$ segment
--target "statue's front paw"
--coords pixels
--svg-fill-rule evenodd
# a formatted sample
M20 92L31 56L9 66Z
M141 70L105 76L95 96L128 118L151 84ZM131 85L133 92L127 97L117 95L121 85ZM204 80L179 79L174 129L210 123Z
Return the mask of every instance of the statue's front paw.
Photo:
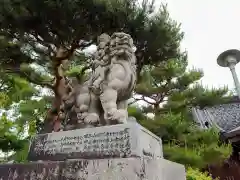
M125 110L116 110L114 111L108 112L106 116L106 118L109 122L110 121L120 124L128 123L127 122L127 111Z
M98 124L100 120L98 115L95 113L90 113L84 118L84 122L85 124L94 125Z
M88 114L89 113L83 112L84 113L80 112L77 112L77 120L79 121L83 121L86 117Z
M117 110L116 113L114 113L113 119L115 120L120 124L128 123L127 122L127 114L126 110Z

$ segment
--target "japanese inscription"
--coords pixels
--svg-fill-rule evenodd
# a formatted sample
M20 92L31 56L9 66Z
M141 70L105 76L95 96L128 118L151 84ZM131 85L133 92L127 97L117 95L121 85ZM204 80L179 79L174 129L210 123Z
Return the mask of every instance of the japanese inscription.
M131 153L130 136L129 128L125 128L118 131L95 132L97 131L85 133L78 133L78 131L73 131L66 133L67 132L58 135L54 134L43 135L44 138L39 136L33 140L34 144L32 148L32 153L39 157L44 156L50 156L59 158L59 155L67 155L67 158L75 158L76 156L84 158L88 158L93 157L91 158L100 157L115 157L113 156L123 157L127 156Z
M124 130L116 132L105 132L95 133L95 132L83 135L65 136L64 136L59 139L54 139L46 140L44 149L47 154L65 153L78 152L86 152L90 153L93 152L106 153L110 155L116 151L120 152L119 153L123 152L127 152L129 149L129 134L128 129L124 129Z

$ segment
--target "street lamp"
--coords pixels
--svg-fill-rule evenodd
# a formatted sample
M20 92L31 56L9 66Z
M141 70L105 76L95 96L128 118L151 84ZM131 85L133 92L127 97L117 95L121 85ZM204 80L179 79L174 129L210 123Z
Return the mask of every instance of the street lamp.
M229 67L232 74L235 85L239 99L240 99L240 85L236 72L235 68L236 64L240 61L240 51L235 49L231 49L223 52L218 56L217 61L218 65L222 67Z

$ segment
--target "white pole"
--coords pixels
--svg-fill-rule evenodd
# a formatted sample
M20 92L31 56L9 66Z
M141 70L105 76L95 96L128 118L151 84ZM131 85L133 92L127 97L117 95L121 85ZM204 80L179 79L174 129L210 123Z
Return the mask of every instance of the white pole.
M239 98L240 100L240 85L236 72L235 68L235 64L233 64L229 66L230 70L232 74L235 85L236 90Z

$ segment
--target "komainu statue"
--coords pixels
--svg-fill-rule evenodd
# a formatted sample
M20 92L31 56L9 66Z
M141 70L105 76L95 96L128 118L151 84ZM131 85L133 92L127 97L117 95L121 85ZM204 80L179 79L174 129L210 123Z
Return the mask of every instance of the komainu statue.
M98 37L98 47L94 62L93 63L93 70L89 79L81 86L76 94L75 111L77 114L78 123L84 125L81 127L95 126L108 125L113 124L126 123L128 117L127 108L127 101L131 96L136 83L136 58L134 52L134 47L132 38L127 34L121 32L117 33L114 33L111 37L105 33Z

